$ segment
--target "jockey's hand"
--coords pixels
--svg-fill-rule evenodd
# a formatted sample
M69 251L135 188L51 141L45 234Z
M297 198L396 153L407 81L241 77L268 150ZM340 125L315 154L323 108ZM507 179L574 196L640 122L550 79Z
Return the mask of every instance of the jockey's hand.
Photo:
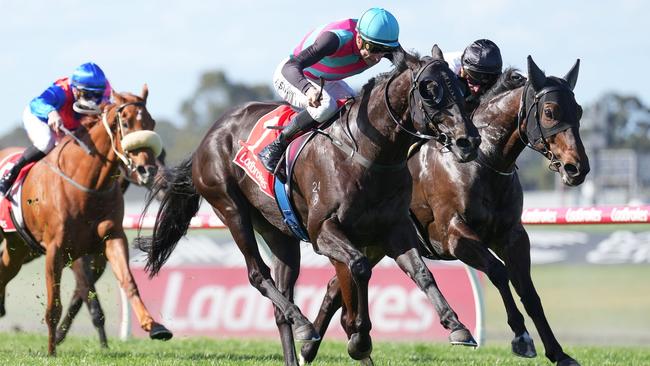
M308 99L309 106L316 108L320 106L321 104L319 92L316 88L312 87L307 90L306 95Z
M62 120L60 114L55 110L48 114L48 124L51 129L59 136L62 132L59 127L63 125Z

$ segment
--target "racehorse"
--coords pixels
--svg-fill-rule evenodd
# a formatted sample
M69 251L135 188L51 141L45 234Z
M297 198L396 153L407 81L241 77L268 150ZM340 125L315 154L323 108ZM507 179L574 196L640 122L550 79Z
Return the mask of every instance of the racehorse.
M391 251L419 282L425 282L425 277L413 273L422 261L415 248L404 248L405 243L414 247L416 231L407 224L412 181L406 165L407 149L417 137L434 138L444 143L459 161L474 159L480 139L464 110L464 101L456 78L446 64L438 47L434 45L431 57L420 58L400 50L391 55L395 70L372 79L365 85L353 104L346 109L328 130L319 132L304 149L296 164L292 178L294 203L316 252L327 256L335 265L337 273L346 273L353 277L355 283L346 291L350 314L346 329L349 335L348 352L353 359L367 359L372 351L368 310L367 286L371 271L367 258L360 249L366 246L381 246ZM158 273L179 240L186 232L191 219L198 210L201 197L205 198L230 231L245 259L251 284L273 302L286 364L297 364L293 343L292 326L297 341L311 341L320 338L313 326L293 303L293 290L299 271L300 252L299 241L285 224L274 200L266 195L232 162L239 148L238 141L246 138L258 119L278 107L278 103L250 103L227 112L216 122L190 158L169 171L170 187L161 203L151 238L142 238L139 246L148 253L147 269L152 276ZM262 261L253 231L260 233L280 263L272 280L269 267ZM451 328L465 328L455 319L449 319Z
M56 334L56 343L60 344L65 338L71 326L83 303L85 303L91 316L92 322L98 333L102 348L109 347L104 326L105 320L104 313L99 301L95 285L104 272L106 265L106 257L101 253L83 256L72 262L71 268L74 273L76 286L64 317L58 327ZM149 178L142 169L137 169L130 172L122 165L120 165L121 174L117 179L120 189L124 194L131 184L142 185L150 189L155 181ZM156 159L157 172L156 179L160 180L163 187L161 193L165 191L165 160L166 152L164 148Z
M115 275L128 297L141 326L154 339L169 339L172 335L163 325L155 322L142 302L128 265L128 250L126 236L122 227L124 204L122 194L116 181L119 165L124 164L131 170L137 171L145 182L154 177L156 173L155 158L161 150L160 137L153 131L155 122L146 109L145 105L149 89L144 85L141 96L113 93L114 104L102 104L102 114L85 119L79 132L66 138L42 160L36 164L25 178L20 199L27 236L26 244L18 233L2 233L7 242L0 265L0 314L4 314L4 296L7 283L15 276L28 257L43 253L46 257L47 300L45 318L48 328L48 355L56 355L55 332L61 315L60 280L62 270L65 265L84 255L103 252L111 265Z
M528 314L533 320L542 340L548 359L562 366L579 365L576 361L565 353L553 334L544 313L530 275L530 241L521 220L523 201L523 191L516 172L515 161L527 145L550 159L550 168L561 174L563 182L569 186L581 185L589 171L589 163L579 132L579 123L582 113L572 91L577 81L579 66L579 59L564 78L546 76L528 56L528 81L510 69L503 74L495 86L483 97L473 116L473 122L481 132L482 141L477 159L470 163L460 165L441 152L434 143L425 144L408 162L413 178L413 195L410 208L422 237L421 253L431 259L459 260L485 273L499 291L505 305L509 324L515 335L512 344L512 352L523 357L536 357L533 341L524 324L524 318L517 308L509 287L509 279L521 299ZM331 280L318 316L314 323L322 337L336 309L340 306L339 277ZM301 358L307 363L315 358L320 342L302 345Z

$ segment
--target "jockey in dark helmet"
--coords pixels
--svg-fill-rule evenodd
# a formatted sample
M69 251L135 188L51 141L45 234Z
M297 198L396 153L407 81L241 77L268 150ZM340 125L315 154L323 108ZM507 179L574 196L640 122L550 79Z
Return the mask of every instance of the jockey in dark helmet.
M445 58L451 68L461 80L469 109L472 110L478 106L479 97L492 87L502 73L502 67L503 63L499 47L492 41L485 39L479 39L466 47L462 53L458 52L445 54Z
M28 164L42 159L58 142L62 136L61 125L72 131L80 126L80 117L84 114L99 114L98 106L103 101L110 99L111 89L102 69L94 63L88 62L77 67L69 78L65 77L56 81L39 96L33 99L25 109L23 115L23 124L33 145L27 148L19 159L7 174L0 178L0 195L6 195L23 167Z
M282 98L295 107L302 109L283 130L276 140L265 147L258 155L266 170L273 172L292 138L328 120L338 111L336 100L350 97L356 94L342 79L358 74L376 64L385 56L400 46L398 41L399 29L398 22L390 12L380 8L370 8L358 19L347 19L327 24L307 34L288 58L282 61L276 70L273 79L274 88ZM321 94L319 80L324 80Z

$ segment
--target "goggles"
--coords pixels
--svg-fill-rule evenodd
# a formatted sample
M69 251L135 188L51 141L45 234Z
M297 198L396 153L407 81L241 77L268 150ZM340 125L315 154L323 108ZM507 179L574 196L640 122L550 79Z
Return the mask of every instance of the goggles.
M366 50L370 53L389 53L396 49L395 48L395 47L388 46L371 42L366 40L363 40L362 48Z
M469 70L465 67L466 80L471 84L479 86L484 86L492 84L496 79L499 76L495 74L482 73Z

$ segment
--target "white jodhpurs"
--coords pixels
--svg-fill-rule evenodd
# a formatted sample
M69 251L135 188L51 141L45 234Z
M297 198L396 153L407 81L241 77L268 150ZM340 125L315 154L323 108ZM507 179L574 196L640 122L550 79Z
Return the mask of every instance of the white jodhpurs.
M57 135L52 130L47 123L42 121L36 116L32 114L29 106L27 106L23 113L23 123L29 138L35 147L42 152L46 154L54 148L58 141Z
M343 80L325 81L322 93L321 105L315 108L309 106L307 96L300 90L287 81L282 74L282 69L288 58L281 62L275 71L273 78L273 85L275 90L283 99L296 108L306 109L311 117L316 121L321 122L325 122L338 111L337 100L341 99L345 99L356 95L355 91ZM318 90L320 90L320 85L312 80L308 79L311 84Z

